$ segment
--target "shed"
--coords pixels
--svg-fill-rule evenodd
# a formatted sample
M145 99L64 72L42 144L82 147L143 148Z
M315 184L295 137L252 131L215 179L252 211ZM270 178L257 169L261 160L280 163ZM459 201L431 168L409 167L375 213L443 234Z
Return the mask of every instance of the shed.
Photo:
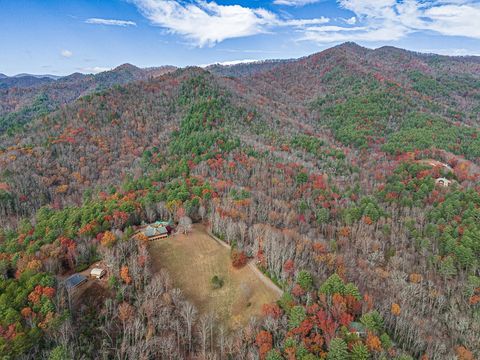
M78 287L84 283L87 282L87 277L81 274L73 274L65 280L65 283L68 290L72 290Z
M93 268L90 273L90 276L99 279L103 277L106 273L106 270L105 270L101 268Z

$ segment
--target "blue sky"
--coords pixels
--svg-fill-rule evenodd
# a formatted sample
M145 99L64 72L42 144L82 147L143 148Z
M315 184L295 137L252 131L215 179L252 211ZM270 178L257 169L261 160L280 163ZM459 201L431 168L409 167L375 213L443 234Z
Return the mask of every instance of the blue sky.
M23 72L35 73L68 74L74 72L98 72L128 62L141 67L156 66L169 64L178 66L199 65L221 62L299 57L313 53L346 41L354 41L369 48L390 45L418 51L457 55L480 54L480 0L214 0L0 0L0 73L11 75Z

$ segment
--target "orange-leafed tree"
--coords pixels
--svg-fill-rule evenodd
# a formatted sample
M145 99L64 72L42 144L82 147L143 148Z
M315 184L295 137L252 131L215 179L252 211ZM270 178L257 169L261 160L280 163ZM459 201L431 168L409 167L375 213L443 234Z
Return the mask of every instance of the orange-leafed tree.
M43 295L44 295L50 299L54 297L56 292L55 288L51 287L44 287L42 291Z
M459 346L455 348L457 354L458 360L474 360L474 357L471 351L469 351L466 347L462 346Z
M343 237L349 237L351 233L350 229L347 227L342 227L339 232L339 235Z
M262 312L264 316L269 316L276 319L280 318L282 315L282 311L281 309L277 304L273 303L271 304L264 304L262 307Z
M391 313L396 316L399 316L401 312L401 308L398 303L393 303L391 306Z
M103 235L101 240L101 244L106 247L110 247L114 244L116 240L116 236L110 231L106 231Z
M120 276L121 278L127 285L131 283L132 281L132 279L129 273L129 269L128 266L122 266L120 272Z
M370 332L369 332L367 336L366 343L367 347L372 351L376 351L378 352L382 350L381 343L380 339L376 336Z
M256 339L256 345L258 346L259 350L260 359L265 359L268 352L272 349L273 343L273 338L270 332L263 330L257 334Z
M31 308L30 307L26 307L22 309L21 312L22 317L27 318L29 318L32 314L33 313Z

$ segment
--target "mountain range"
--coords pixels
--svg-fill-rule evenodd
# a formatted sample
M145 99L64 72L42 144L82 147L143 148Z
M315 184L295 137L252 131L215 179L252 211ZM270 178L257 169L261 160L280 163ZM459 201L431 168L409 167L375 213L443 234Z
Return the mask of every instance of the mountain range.
M349 42L300 59L276 60L223 66L141 69L129 64L95 75L74 74L58 79L29 77L0 78L0 223L5 228L0 245L5 272L17 286L28 288L24 275L34 266L57 273L92 264L99 257L129 256L125 245L99 246L104 232L128 233L127 228L160 217L183 218L207 222L213 233L252 260L285 290L277 312L263 322L252 325L237 340L238 353L270 359L261 348L286 357L290 346L305 359L325 358L335 343L346 357L355 348L365 356L355 358L424 359L471 358L480 357L480 273L480 187L480 58L415 53L392 47L367 49ZM178 330L153 326L145 318L137 323L161 342ZM124 285L118 305L141 300L128 290L130 284L122 266ZM364 338L352 338L351 322L364 326ZM38 336L28 321L18 321L23 332ZM9 310L16 321L26 302L20 302ZM171 346L192 353L184 337ZM104 336L93 341L106 352L110 351L101 341L114 341ZM41 352L40 341L24 351ZM149 346L149 335L135 340ZM18 357L20 346L7 347ZM148 304L138 305L139 312L149 310ZM333 308L328 316L318 307ZM87 326L79 320L74 331ZM161 300L174 307L175 299ZM46 259L55 253L58 263Z

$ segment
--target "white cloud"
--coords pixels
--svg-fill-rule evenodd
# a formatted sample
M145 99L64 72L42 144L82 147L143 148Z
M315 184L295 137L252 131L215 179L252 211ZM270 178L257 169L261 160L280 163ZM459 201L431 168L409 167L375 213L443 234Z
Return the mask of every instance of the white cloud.
M321 18L309 19L298 19L284 20L280 21L278 25L281 26L290 26L301 27L309 25L316 25L328 23L331 19L324 17L319 17Z
M352 25L356 24L357 20L355 16L352 17L347 19L343 19L347 24Z
M302 6L322 1L323 0L274 0L274 4L280 5L293 6Z
M93 66L95 67L89 67L79 68L78 70L83 73L91 74L95 74L111 70L111 68L107 67Z
M261 62L261 60L251 59L244 59L240 60L234 60L230 61L218 62L207 64L198 65L199 67L203 67L203 68L214 65L229 66L231 66L241 64L247 64L252 63Z
M356 14L350 19L345 20L348 25L358 25L356 26L342 26L338 27L324 26L311 26L305 28L303 40L309 40L321 43L327 43L345 41L391 41L398 40L412 33L429 31L448 36L460 36L480 39L480 28L479 24L480 14L480 0L439 0L435 1L407 0L337 0L339 6Z
M197 1L193 3L182 4L179 2L171 0L134 0L134 2L145 17L149 19L153 24L169 29L171 32L180 34L190 39L199 46L212 45L226 39L253 35L265 32L265 26L277 18L274 14L266 10L260 9L252 9L236 5L221 6L213 2Z
M261 8L251 8L238 5L220 5L213 1L195 0L188 2L173 0L130 0L136 5L143 15L155 25L165 28L171 32L182 35L200 47L214 45L227 39L249 36L269 32L271 28L283 26L296 27L303 27L309 25L317 25L329 22L327 18L323 17L316 19L303 19L283 20L272 12Z
M451 56L480 56L480 53L475 53L477 52L470 50L472 49L458 48L437 48L433 49L421 49L421 51L419 52L430 54L435 54Z
M62 57L69 58L73 56L73 54L70 50L64 49L60 51L60 53Z
M227 39L249 36L271 32L280 27L291 27L301 34L300 40L307 40L325 44L346 41L363 41L368 42L391 41L402 39L412 33L429 31L447 36L461 36L480 39L480 27L477 22L480 17L480 0L336 0L339 7L350 12L352 16L348 18L338 18L332 26L330 19L324 16L311 19L288 19L269 10L238 5L220 5L213 0L128 0L136 5L140 12L154 25L162 27L169 32L186 38L190 43L201 47L214 45ZM274 4L299 6L323 0L273 0Z
M426 9L424 16L431 19L431 23L426 24L425 28L438 32L444 35L457 36L466 36L476 38L480 38L480 3L475 4L455 5L447 5Z
M95 18L90 18L86 20L85 19L85 23L92 24L104 25L115 26L127 27L128 26L136 26L136 23L132 21L124 20L109 19Z

